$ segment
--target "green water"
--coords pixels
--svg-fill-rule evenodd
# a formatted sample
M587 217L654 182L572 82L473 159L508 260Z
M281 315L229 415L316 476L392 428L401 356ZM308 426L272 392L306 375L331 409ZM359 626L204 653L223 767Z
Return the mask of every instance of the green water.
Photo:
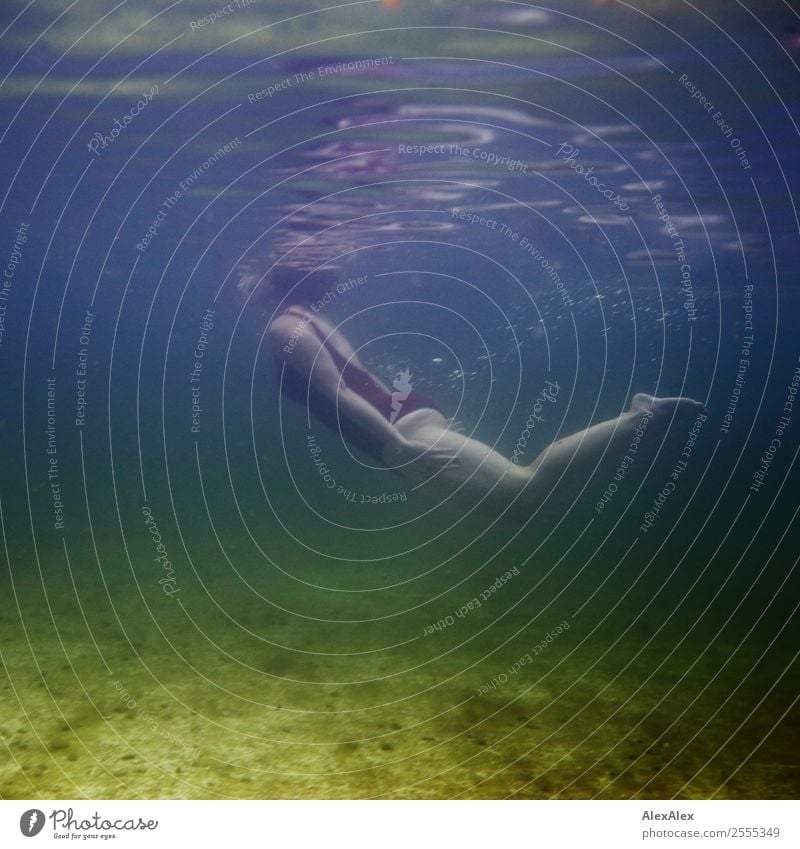
M3 405L0 415L0 601L0 799L795 798L798 791L798 411L793 413L760 492L750 491L797 367L797 146L796 22L780 2L704 3L702 15L665 0L606 4L564 0L551 9L495 2L360 3L327 10L321 2L257 2L209 27L192 28L207 2L107 4L13 1L3 10L3 157L2 264L6 266L20 222L30 224L12 286L1 289ZM509 457L545 379L558 379L564 390L526 449L527 463L551 441L617 415L637 391L701 398L711 412L675 489L649 528L642 523L684 455L686 430L664 439L658 459L641 452L625 483L601 511L596 507L622 459L608 456L589 476L567 475L540 510L494 519L416 491L397 474L361 468L332 433L281 397L263 334L274 304L245 305L236 284L243 264L261 274L271 251L292 251L307 238L305 262L334 259L370 283L325 307L383 381L410 369L416 388ZM692 270L697 321L688 321L679 268L651 197L658 191L680 230ZM521 165L514 174L473 157L408 157L399 145L446 142L485 148ZM582 149L581 160L631 202L627 219L555 153L566 140ZM687 73L736 127L753 165L746 172L717 125L678 80ZM156 83L162 91L98 157L86 149ZM748 331L756 335L732 426L723 428ZM321 66L363 57L388 60L367 72L312 78ZM239 142L157 219L179 184L235 138ZM316 437L345 496L322 486L307 446ZM512 233L545 252L570 295L566 301ZM86 419L75 424L76 366L86 364ZM202 427L192 430L192 369L201 374ZM203 317L216 309L201 369L194 358ZM54 511L52 456L56 455L64 521ZM505 230L467 223L454 208L503 224ZM743 292L751 285L755 330L744 322ZM288 79L288 87L254 102L247 95ZM53 433L48 431L49 380L56 380ZM146 249L137 248L155 219L160 223ZM364 503L389 491L392 503Z

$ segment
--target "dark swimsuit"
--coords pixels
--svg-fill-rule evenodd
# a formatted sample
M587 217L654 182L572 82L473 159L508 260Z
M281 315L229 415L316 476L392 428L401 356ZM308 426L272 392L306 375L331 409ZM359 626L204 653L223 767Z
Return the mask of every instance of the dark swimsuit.
M275 358L279 384L284 395L304 406L308 405L312 414L334 432L340 433L347 443L356 446L378 462L383 463L382 455L383 443L371 433L345 415L339 415L337 401L310 384L309 376L296 370L290 364ZM388 391L367 371L342 356L312 322L306 326L314 331L332 358L345 384L377 410L388 421L392 421L392 393ZM431 399L412 390L404 400L399 400L400 408L394 419L395 423L408 414L420 409L431 409L441 412Z

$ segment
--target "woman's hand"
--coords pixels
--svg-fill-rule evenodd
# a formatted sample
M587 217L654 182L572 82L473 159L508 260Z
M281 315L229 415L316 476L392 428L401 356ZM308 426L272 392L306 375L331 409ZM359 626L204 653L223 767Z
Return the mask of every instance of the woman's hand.
M451 450L433 448L422 442L412 441L401 437L394 443L384 448L383 453L383 459L388 468L401 469L412 464L422 466L431 471L437 470L445 467L458 465L460 461L456 454Z

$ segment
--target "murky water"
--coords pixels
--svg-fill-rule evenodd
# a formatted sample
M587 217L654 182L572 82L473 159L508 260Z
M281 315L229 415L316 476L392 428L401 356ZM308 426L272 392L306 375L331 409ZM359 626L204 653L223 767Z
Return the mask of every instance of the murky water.
M788 798L797 792L797 452L798 448L797 217L798 20L784 3L705 3L701 13L667 2L557 2L544 7L497 2L361 3L330 9L317 2L137 3L135 9L86 0L72 4L7 2L3 12L2 257L0 360L4 382L0 505L4 539L0 793L4 798L151 797ZM338 282L318 306L387 385L400 374L476 437L526 464L554 440L621 413L635 392L701 399L710 412L650 446L606 456L589 475L568 473L536 511L495 516L442 500L366 459L281 393L264 329L282 303L256 284L275 263L293 269L333 268Z

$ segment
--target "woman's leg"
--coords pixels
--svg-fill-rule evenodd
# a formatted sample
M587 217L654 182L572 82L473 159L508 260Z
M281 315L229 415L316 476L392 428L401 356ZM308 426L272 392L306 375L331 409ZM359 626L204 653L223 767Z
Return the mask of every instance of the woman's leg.
M541 452L527 468L536 490L546 491L556 483L565 470L580 476L590 474L606 454L612 458L618 457L632 445L640 445L635 439L644 440L649 435L648 443L662 439L673 419L708 414L704 406L690 398L657 398L640 392L633 397L630 409L616 418L598 424L556 441Z
M460 461L458 466L447 466L430 477L431 486L439 490L448 489L470 499L474 503L486 496L484 504L507 503L516 498L517 502L533 506L545 499L565 471L581 475L590 474L606 452L613 457L629 447L637 435L650 434L653 440L662 437L674 416L708 415L703 405L688 398L657 398L639 393L634 398L630 409L616 418L598 424L559 440L549 446L528 466L517 466L485 444L448 428L446 419L435 410L419 410L400 419L395 425L406 438L455 453Z
M451 494L467 499L473 504L481 501L483 505L503 505L522 494L530 480L530 475L526 468L516 465L484 443L450 428L447 419L436 409L419 409L397 420L395 426L408 440L454 454L459 462L440 469L434 474L418 467L410 468L406 475L442 497Z

